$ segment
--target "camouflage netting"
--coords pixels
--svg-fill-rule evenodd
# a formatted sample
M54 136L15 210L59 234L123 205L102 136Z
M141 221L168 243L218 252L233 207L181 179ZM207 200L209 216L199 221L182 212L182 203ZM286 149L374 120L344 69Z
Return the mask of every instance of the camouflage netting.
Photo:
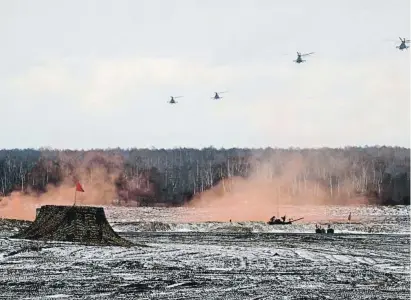
M103 207L75 206L64 206L46 205L38 209L36 218L32 225L12 237L15 238L41 240L68 241L88 245L128 246L132 246L134 244L122 238L112 229L106 218Z

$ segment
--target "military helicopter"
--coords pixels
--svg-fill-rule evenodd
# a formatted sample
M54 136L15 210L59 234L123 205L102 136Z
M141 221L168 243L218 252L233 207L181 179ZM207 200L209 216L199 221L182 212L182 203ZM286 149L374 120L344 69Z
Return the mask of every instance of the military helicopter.
M170 104L175 104L179 102L175 101L176 98L180 98L184 96L175 96L177 97L169 96L171 97L170 101L166 102Z
M215 91L215 95L212 97L211 98L211 99L218 100L223 98L224 97L220 97L219 94L225 93L228 91L223 91L225 92L218 92L220 93L216 92Z
M410 47L405 44L410 42L410 40L406 40L404 37L403 40L400 36L399 38L401 42L402 43L398 46L395 47L402 51L403 50L408 48Z
M306 61L302 59L303 56L307 56L313 54L314 52L303 54L302 54L299 52L297 52L297 56L298 55L296 60L294 60L294 62L299 63L305 62Z

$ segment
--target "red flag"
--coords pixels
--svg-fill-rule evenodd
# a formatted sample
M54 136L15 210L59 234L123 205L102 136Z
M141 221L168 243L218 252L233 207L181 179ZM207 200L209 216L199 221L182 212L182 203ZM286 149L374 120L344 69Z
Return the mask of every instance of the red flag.
M84 190L79 182L77 182L76 185L76 191L83 192L84 192Z

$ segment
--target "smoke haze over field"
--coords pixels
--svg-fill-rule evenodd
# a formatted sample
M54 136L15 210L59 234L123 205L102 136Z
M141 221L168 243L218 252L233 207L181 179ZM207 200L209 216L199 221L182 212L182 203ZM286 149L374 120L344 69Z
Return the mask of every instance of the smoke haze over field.
M115 199L117 204L136 205L180 205L184 203L192 207L206 207L214 212L206 220L265 220L273 215L285 215L296 218L304 214L304 207L339 204L348 205L366 204L370 198L372 203L405 204L409 203L409 149L375 147L371 148L304 150L262 149L238 149L218 150L210 148L201 150L195 149L121 150L69 151L0 150L0 209L0 217L34 219L36 207L46 204L57 204L72 205L74 200L75 182L80 181L86 193L77 192L77 203L83 205L111 205ZM317 217L323 217L320 209Z
M283 168L280 175L276 175L270 160L256 163L254 160L253 172L249 178L234 177L225 179L209 190L199 194L186 206L191 207L208 208L214 220L221 221L258 221L267 220L274 215L278 218L285 215L294 219L304 217L306 221L324 220L327 216L325 214L324 205L362 205L370 203L367 198L356 196L354 192L354 188L347 183L341 187L348 194L353 194L348 198L332 198L329 192L318 183L309 180L297 181L298 177L303 174L307 164L300 155L293 155ZM304 208L308 206L318 206L318 216L304 216Z
M49 184L45 193L40 194L32 192L28 189L28 193L14 192L8 197L4 197L0 203L0 217L7 218L34 220L35 216L35 209L40 206L49 204L60 205L74 205L75 182L79 181L82 185L85 192L77 192L76 197L76 203L79 205L110 205L117 196L116 190L115 181L123 169L123 163L122 158L116 155L109 155L91 151L84 154L83 160L77 160L75 156L61 153L59 164L70 164L65 173L62 172L63 179L62 183L57 186Z

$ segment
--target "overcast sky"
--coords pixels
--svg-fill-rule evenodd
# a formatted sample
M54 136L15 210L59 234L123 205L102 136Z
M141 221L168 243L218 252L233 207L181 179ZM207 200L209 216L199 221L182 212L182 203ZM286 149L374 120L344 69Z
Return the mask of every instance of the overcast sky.
M0 107L2 122L0 133L0 148L45 147L62 148L151 147L266 147L336 147L350 145L389 145L410 146L410 49L402 52L395 48L399 43L399 36L410 39L410 0L263 0L184 0L89 1L81 0L59 1L0 1ZM316 52L302 64L295 64L296 52ZM227 91L221 101L210 100L214 91ZM183 96L177 105L167 105L170 95Z

